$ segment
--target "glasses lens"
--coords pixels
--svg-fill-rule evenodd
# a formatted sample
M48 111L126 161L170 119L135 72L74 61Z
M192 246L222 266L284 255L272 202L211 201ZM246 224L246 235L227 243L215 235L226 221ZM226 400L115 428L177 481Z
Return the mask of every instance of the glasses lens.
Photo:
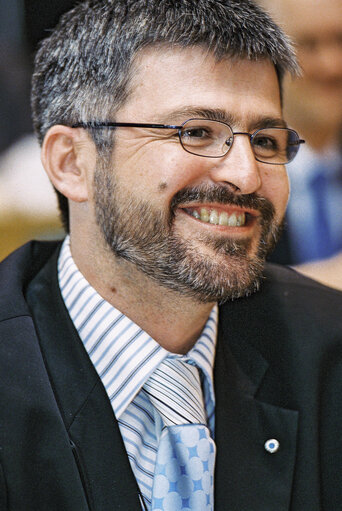
M297 134L294 130L283 128L270 128L258 130L252 137L252 144L255 156L257 160L265 163L276 164L286 164L293 160L299 149L299 138Z
M288 136L287 157L287 163L291 162L295 157L298 152L300 145L300 139L296 131L289 129L288 132Z
M233 134L229 126L219 121L215 121L202 119L192 119L185 122L180 132L180 138L183 148L190 153L201 156L220 157L224 155L228 152L230 145L226 143L228 140L232 140Z

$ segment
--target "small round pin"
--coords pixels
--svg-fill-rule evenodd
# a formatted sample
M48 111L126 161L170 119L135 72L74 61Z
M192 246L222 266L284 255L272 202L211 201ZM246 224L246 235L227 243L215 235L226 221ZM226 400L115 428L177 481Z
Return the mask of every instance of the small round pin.
M278 450L280 446L279 441L275 439L270 439L265 442L264 447L266 451L272 454L278 451Z

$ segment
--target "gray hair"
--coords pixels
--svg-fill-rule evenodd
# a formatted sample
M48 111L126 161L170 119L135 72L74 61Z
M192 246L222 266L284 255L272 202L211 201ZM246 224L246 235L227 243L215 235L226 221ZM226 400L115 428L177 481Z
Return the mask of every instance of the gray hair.
M32 105L34 129L41 144L49 127L58 124L72 125L79 122L112 120L116 110L127 100L130 92L129 88L133 62L141 50L151 45L165 45L179 47L201 46L218 60L225 58L257 60L268 59L273 62L281 85L285 72L298 73L298 65L289 39L264 11L250 0L87 0L64 15L51 35L41 43L36 56L32 85ZM112 149L112 138L108 130L90 130L99 154L105 156ZM68 226L67 200L58 193L64 227Z

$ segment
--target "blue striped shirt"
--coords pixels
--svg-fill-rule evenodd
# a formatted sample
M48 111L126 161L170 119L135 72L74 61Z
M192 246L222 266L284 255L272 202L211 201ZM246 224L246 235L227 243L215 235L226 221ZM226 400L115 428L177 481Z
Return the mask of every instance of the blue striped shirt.
M165 357L178 357L193 363L202 370L204 399L209 428L214 439L215 413L215 400L213 382L213 367L217 332L218 306L214 307L200 337L192 349L185 355L178 355L167 351L137 325L100 296L79 271L71 255L69 236L63 243L58 262L59 283L63 299L70 316L95 368L101 379L110 401L121 432L132 469L148 509L150 508L153 479L159 433L161 428L160 417L152 405L146 393L142 391L142 387L152 373Z

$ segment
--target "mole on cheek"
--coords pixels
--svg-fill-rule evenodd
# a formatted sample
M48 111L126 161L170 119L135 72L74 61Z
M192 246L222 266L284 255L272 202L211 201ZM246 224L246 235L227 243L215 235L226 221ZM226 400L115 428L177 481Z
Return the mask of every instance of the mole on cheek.
M158 186L158 190L161 191L162 191L166 190L168 186L166 182L161 182Z

